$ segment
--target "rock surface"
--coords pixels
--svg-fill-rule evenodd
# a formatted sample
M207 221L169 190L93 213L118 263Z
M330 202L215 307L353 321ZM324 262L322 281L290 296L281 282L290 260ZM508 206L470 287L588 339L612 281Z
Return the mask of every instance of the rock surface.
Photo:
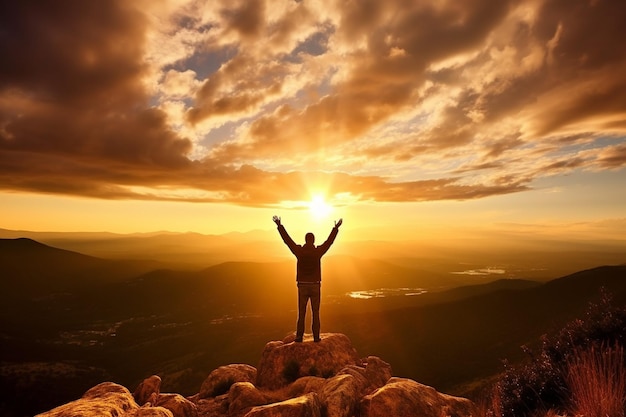
M282 341L276 341L267 343L261 355L260 361L257 367L257 386L269 389L277 389L285 386L304 376L318 376L326 378L333 376L347 365L357 365L361 363L359 356L347 336L337 333L322 333L320 342L314 343L306 340L300 343L291 341L292 336Z
M393 378L382 387L373 393L364 397L360 405L360 417L369 417L409 416L432 417L446 416L451 417L465 417L473 415L474 407L472 402L464 398L455 397L437 392L434 388L421 384L409 379L399 378Z
M417 416L422 417L468 417L475 415L473 403L469 400L440 393L433 388L409 379L392 377L391 365L374 355L360 360L350 341L344 334L322 334L322 341L317 344L305 338L305 342L295 343L292 338L266 344L258 370L250 365L234 364L220 367L211 372L195 395L185 398L178 394L160 393L161 378L155 375L145 379L132 394L123 386L109 382L102 383L87 391L82 398L39 415L38 417L70 417L77 416L112 417L369 417Z
M336 417L348 417L354 415L356 409L359 403L361 387L360 382L353 375L347 374L341 374L330 378L324 385L320 393L321 401L324 407L325 415Z
M229 415L236 415L241 414L253 407L268 404L268 400L251 382L239 382L232 385L228 394L228 409Z
M120 385L109 382L104 382L90 389L79 399L55 408L47 412L37 415L40 417L93 416L112 417L116 416L135 415L129 413L138 410L139 407L128 389Z
M257 369L247 364L231 364L229 365L221 366L210 373L203 383L200 389L199 396L201 398L207 398L221 395L229 391L230 387L237 382L249 382L254 384L257 378Z
M133 396L138 405L142 406L148 402L154 404L156 401L160 393L161 379L158 375L153 375L143 380L133 393Z
M250 412L246 414L246 417L321 417L321 406L317 396L314 392L303 396L277 403L253 408Z
M198 417L197 406L193 403L179 394L160 394L158 397L155 405L161 407L165 408L171 411L174 417Z

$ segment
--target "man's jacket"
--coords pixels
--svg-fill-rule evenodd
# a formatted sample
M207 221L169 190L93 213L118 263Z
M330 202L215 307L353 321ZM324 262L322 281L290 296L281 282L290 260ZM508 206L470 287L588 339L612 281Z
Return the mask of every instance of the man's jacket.
M317 283L321 282L321 258L328 250L333 243L338 233L338 228L334 226L327 239L323 244L318 246L310 245L299 245L295 243L282 224L278 226L278 230L284 242L297 258L297 271L296 280L300 283Z

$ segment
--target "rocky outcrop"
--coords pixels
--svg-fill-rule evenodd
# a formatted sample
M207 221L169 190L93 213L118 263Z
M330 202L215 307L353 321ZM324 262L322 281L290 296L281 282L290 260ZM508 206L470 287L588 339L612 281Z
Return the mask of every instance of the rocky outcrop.
M267 343L261 355L260 361L257 367L257 386L269 389L277 389L285 386L304 376L317 376L327 378L333 376L347 365L357 365L361 363L359 356L346 335L334 333L323 333L321 337L321 341L317 343L312 343L306 340L302 343L292 342L292 336L284 340Z
M42 414L38 417L66 417L84 415L103 417L345 417L382 417L405 416L436 417L471 417L475 407L469 400L440 393L433 388L409 379L393 378L390 364L375 356L360 359L350 341L344 334L322 334L322 342L315 343L307 339L300 343L293 342L293 337L267 344L257 368L243 364L233 364L220 367L211 372L195 395L185 398L178 394L160 393L161 378L152 376L143 381L132 394L125 387L111 383L103 383L87 391L82 398Z

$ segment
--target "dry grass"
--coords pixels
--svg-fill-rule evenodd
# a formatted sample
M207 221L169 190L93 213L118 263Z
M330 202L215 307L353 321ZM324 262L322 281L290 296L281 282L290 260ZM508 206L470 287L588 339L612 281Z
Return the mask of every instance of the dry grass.
M563 371L570 395L569 401L570 405L568 416L585 417L626 417L625 409L626 405L626 363L624 355L624 349L619 343L612 345L602 344L584 348L578 348L574 349L566 362ZM501 417L505 414L502 405L501 400L496 389L491 397L479 404L478 416L487 417ZM563 415L553 410L545 411L538 410L532 413L533 417L559 417Z
M625 417L626 381L626 369L624 359L624 349L621 345L606 346L605 344L584 349L575 350L567 362L566 375L566 380L571 393L572 413L576 415L581 415L587 417Z

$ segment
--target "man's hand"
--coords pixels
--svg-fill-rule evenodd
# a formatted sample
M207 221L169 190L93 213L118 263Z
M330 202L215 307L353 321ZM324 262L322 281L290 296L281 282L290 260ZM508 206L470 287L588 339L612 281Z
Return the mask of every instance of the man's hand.
M338 229L342 224L343 223L343 219L341 218L337 221L335 221L335 225L334 227Z
M280 226L281 224L281 218L275 215L273 217L273 221L278 225L276 226Z

